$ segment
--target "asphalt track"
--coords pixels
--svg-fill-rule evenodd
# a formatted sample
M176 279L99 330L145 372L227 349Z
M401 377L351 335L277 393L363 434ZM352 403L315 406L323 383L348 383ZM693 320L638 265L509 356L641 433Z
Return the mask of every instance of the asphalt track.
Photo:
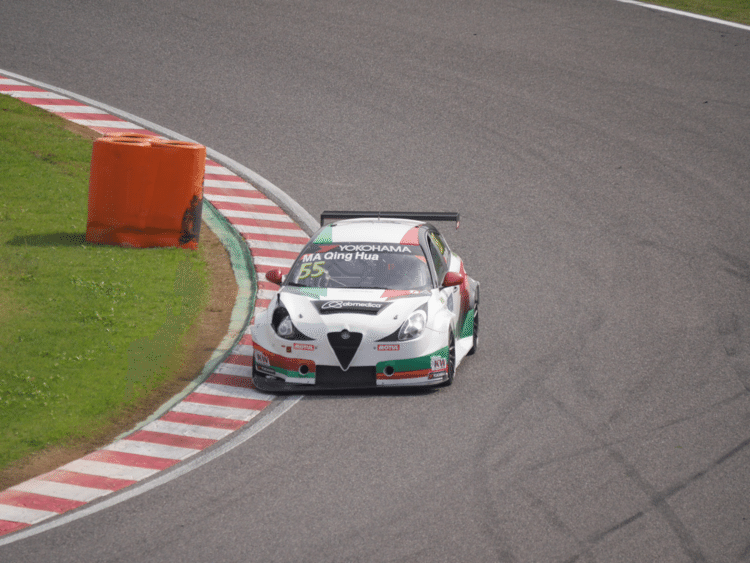
M324 395L305 398L267 428L219 458L137 497L62 527L1 547L1 561L750 561L750 201L750 32L604 0L472 2L76 2L1 3L0 67L88 96L180 132L248 166L287 192L314 216L326 208L459 210L462 230L446 234L482 287L482 350L462 365L452 388L430 393Z

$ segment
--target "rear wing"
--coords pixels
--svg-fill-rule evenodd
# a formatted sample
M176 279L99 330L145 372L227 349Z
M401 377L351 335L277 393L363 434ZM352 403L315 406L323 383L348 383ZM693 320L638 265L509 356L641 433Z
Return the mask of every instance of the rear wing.
M455 212L420 212L398 211L325 211L321 215L321 226L324 226L326 220L348 219L361 218L397 218L431 222L443 221L456 223L456 229L458 229L460 224L460 214Z

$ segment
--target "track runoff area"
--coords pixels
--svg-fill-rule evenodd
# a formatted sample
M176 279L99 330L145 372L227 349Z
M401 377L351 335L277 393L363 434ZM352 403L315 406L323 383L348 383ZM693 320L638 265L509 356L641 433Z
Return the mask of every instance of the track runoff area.
M171 401L150 420L135 430L101 449L52 471L6 489L0 493L0 545L30 534L29 527L43 523L38 531L62 523L60 519L48 521L95 501L103 507L102 498L146 480L156 486L155 475L190 458L223 440L244 426L272 404L275 396L258 392L251 383L253 347L247 328L249 309L232 337L225 356L196 382L190 392ZM205 200L209 201L233 231L244 239L251 255L256 277L263 279L267 270L279 268L286 273L309 236L286 212L249 182L210 157L206 162L203 190ZM128 133L163 135L68 95L5 71L0 71L0 93L8 95L103 134ZM276 288L268 281L258 281L253 315L265 310ZM252 300L248 282L243 303L246 308ZM227 448L223 442L213 455L203 456L211 460ZM187 463L182 471L172 471L181 475L193 464ZM73 514L81 516L91 511L78 510Z

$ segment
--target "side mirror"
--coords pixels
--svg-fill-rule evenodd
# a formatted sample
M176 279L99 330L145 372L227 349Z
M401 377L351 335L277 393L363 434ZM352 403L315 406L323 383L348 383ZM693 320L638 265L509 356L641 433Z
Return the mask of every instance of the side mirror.
M266 280L276 285L282 285L282 273L281 269L277 268L271 270L266 273Z
M465 277L463 274L456 272L449 272L444 276L442 286L445 287L451 287L461 285L465 281Z

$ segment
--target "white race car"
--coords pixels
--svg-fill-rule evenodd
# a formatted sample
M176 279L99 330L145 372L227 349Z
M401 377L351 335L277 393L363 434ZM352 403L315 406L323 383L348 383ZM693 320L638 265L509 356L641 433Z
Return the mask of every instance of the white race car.
M370 212L323 212L320 230L316 232L297 258L285 277L279 268L268 272L265 279L281 286L265 311L257 316L251 330L254 348L253 381L258 389L269 392L409 386L451 385L456 368L465 356L475 353L478 343L479 283L466 275L462 260L450 250L443 237L429 221L459 221L458 213Z

